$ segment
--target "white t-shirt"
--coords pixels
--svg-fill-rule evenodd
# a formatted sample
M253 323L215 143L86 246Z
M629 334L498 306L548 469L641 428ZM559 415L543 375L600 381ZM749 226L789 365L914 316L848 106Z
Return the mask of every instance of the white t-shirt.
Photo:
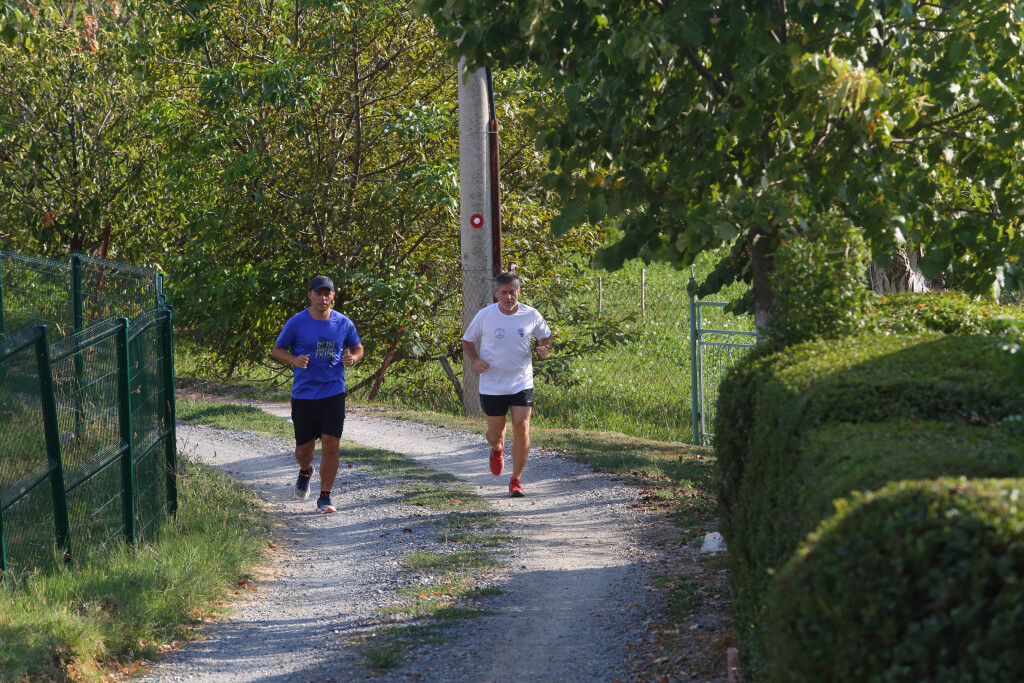
M489 369L479 375L479 393L490 395L507 395L533 388L532 355L530 337L535 337L540 340L551 336L551 331L545 320L536 309L519 302L517 311L509 316L500 311L498 302L479 310L463 334L462 340L479 344L479 357L490 365Z

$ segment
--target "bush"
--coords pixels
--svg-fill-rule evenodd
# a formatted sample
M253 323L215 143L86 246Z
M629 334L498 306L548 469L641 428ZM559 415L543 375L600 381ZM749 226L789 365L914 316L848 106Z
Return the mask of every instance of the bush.
M805 235L783 241L774 254L771 281L773 300L773 312L767 331L767 340L773 346L782 347L813 339L837 338L862 331L867 323L867 313L871 294L867 284L869 250L860 233L847 220L826 217Z
M801 344L776 354L760 352L733 370L722 385L716 425L722 531L729 545L730 578L735 590L734 623L741 640L744 665L758 681L767 677L771 656L763 639L771 629L765 618L774 575L785 566L804 539L830 514L832 501L855 490L874 490L893 480L959 475L993 477L1024 476L1017 439L1024 402L1019 389L1007 379L1007 355L1002 353L1000 340L991 336L945 336L934 332L910 336L874 334L846 338L842 345L827 341Z
M1024 512L1020 504L1024 480L946 480L894 483L874 493L857 493L837 504L837 513L825 521L773 583L768 623L771 654L769 681L1018 681L1024 679L1024 652L1019 645L1024 626Z
M1020 327L1024 321L1024 313L1018 308L973 299L959 292L950 291L924 294L905 293L883 296L873 294L868 307L869 322L866 327L878 332L898 334L911 334L932 331L948 334L993 334L1001 336Z

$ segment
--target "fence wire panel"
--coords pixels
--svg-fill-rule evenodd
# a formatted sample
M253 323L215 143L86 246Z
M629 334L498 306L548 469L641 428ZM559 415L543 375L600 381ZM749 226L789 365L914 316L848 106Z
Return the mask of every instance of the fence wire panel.
M124 449L119 433L118 386L118 362L116 344L117 320L108 320L92 326L51 347L50 355L62 456L71 530L72 557L81 557L88 548L100 548L124 536L122 489L118 460Z
M87 325L94 321L116 317L133 318L162 304L162 291L157 274L150 270L81 255L77 257L81 262L82 312Z
M735 343L736 335L726 334L703 333L699 357L701 379L700 388L701 394L700 407L703 443L710 444L714 438L714 428L717 411L720 384L727 371L749 352L752 345Z
M167 411L163 408L162 375L163 359L160 324L166 313L162 311L151 311L138 316L129 327L129 380L131 400L131 418L133 441L133 466L134 470L136 526L138 537L154 541L161 522L170 513L167 487L167 467L165 451L166 440L170 438L172 425L167 424Z
M45 432L36 347L39 332L33 327L18 334L8 335L0 345L0 536L4 552L3 565L4 569L45 565L53 561L56 545L53 492L50 483L51 470L45 446Z
M159 273L76 254L69 265L0 251L0 553L4 570L24 570L47 565L57 558L78 559L116 542L155 538L162 521L176 510L173 402L173 343L171 337L171 312L164 299Z
M695 301L692 307L696 322L694 329L696 336L695 344L696 358L692 360L696 365L697 399L697 432L693 441L698 445L711 445L714 441L714 429L720 385L727 371L749 352L756 345L756 334L752 332L729 329L734 320L730 320L731 314L725 313L726 302L707 302Z
M0 319L3 323L0 333L34 325L48 325L48 337L52 343L74 332L74 311L71 288L71 265L40 258L0 251Z

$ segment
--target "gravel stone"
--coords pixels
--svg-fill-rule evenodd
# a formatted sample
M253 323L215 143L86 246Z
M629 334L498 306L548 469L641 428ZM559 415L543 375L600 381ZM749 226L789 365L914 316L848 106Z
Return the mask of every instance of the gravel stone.
M505 547L503 568L474 577L480 588L499 587L503 593L479 600L486 614L450 627L443 643L420 645L407 651L398 667L378 674L365 669L358 638L402 619L377 610L402 601L397 588L431 584L437 577L402 569L402 559L408 551L440 549L437 524L444 514L400 504L400 481L372 475L346 465L343 440L342 463L332 495L338 514L316 515L314 498L297 502L291 493L297 471L291 440L262 438L248 432L179 424L178 448L253 488L282 528L268 568L241 593L231 615L203 626L201 638L165 655L148 674L148 680L235 683L251 681L397 681L466 682L539 680L614 681L634 679L636 659L656 617L659 603L652 577L657 565L640 540L646 515L636 506L637 489L553 452L533 447L522 479L526 498L508 497L508 472L495 478L488 469L489 446L479 434L394 419L356 410L347 414L343 439L405 455L434 469L455 475L492 504L515 539ZM288 418L287 405L257 404L266 411ZM315 474L311 486L315 494L319 481Z

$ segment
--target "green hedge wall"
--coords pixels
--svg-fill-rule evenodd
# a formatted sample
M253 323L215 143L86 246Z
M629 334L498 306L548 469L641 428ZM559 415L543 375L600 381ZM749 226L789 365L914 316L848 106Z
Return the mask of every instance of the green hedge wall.
M1000 332L1021 316L1016 311L972 303L961 297L919 296L881 300L872 320L874 333L825 342L806 343L780 351L755 353L728 376L721 389L716 427L722 530L729 547L730 576L735 592L733 615L748 680L795 680L776 666L783 651L777 639L769 642L765 633L785 633L773 606L775 578L789 563L809 534L833 513L833 502L856 491L878 490L890 482L955 476L974 477L1024 477L1024 462L1019 443L1024 402L1020 389L1010 380ZM816 570L830 575L835 568L812 563ZM846 639L853 651L865 644ZM965 330L982 334L943 334Z
M837 504L837 513L826 520L773 582L769 613L770 680L783 681L849 681L1016 682L1024 679L1024 569L1024 480L944 479L893 483L873 493L857 493Z

